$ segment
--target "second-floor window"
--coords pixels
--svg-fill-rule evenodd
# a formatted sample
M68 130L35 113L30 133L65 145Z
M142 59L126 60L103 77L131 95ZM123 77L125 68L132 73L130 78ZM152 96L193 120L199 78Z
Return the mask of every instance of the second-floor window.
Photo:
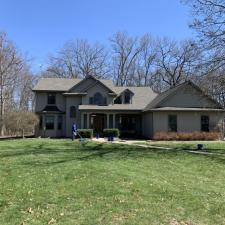
M56 94L54 93L48 93L48 97L47 102L49 105L53 105L56 104Z
M89 104L98 105L106 105L106 98L102 96L102 94L98 92L94 94L94 96L89 98Z

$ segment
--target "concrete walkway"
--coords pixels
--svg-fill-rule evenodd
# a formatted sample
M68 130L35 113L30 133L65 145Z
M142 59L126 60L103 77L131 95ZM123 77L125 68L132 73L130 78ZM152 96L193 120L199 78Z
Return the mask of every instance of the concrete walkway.
M168 150L172 150L172 148L164 147L157 146L145 144L146 143L141 144L140 142L143 142L140 140L116 140L112 142L110 142L106 139L105 138L101 138L97 139L95 138L91 140L102 143L107 143L118 144L122 144L136 146L146 148L152 148L159 149Z
M146 148L160 149L165 150L173 150L173 148L157 146L153 145L145 144L146 143L141 144L140 142L143 142L140 140L116 140L112 142L110 142L106 139L104 138L100 138L98 139L94 138L91 140L102 143L118 144L122 144L136 146ZM225 156L225 154L221 153L205 152L207 151L201 150L203 151L195 150L184 150L186 149L180 151L190 152L189 153L205 155Z

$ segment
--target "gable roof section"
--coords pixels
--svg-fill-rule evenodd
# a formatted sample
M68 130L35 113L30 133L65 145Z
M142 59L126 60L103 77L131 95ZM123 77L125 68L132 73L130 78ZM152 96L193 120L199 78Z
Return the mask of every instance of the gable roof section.
M122 92L116 94L120 95L125 92L127 91L131 93L131 94L135 94L134 93L130 88L133 88L131 87L125 87L124 91L123 89Z
M77 87L84 83L89 79L92 79L96 82L88 86L83 89L82 88L82 92L86 92L88 89L94 86L98 83L100 83L102 85L111 92L114 93L113 89L112 91L113 83L111 80L102 79L98 79L90 75L90 76L85 77L85 78L78 83L73 86L73 87L68 90L70 92Z
M59 78L41 78L33 89L33 91L51 91L60 92L64 92L68 90L81 81L81 79L77 79Z
M206 98L210 101L217 106L218 109L223 109L223 107L216 101L209 96L204 93L199 87L192 82L191 81L187 81L183 83L167 90L161 93L152 101L148 104L144 110L144 111L148 111L153 109L156 108L160 107L161 102L162 103L170 97L177 93L177 92L183 88L184 88L184 86L188 85L190 86L199 92L202 96Z
M132 105L136 108L134 109L140 110L140 109L144 110L144 109L149 103L150 102L155 98L156 98L157 94L149 87L121 87L115 86L114 91L119 95L125 91L125 90L129 89L134 94L132 98ZM123 104L113 104L115 105L119 105L122 107ZM124 105L128 105L130 104L126 104Z
M81 110L134 110L143 111L144 109L150 101L151 101L158 95L149 87L121 87L116 86L115 85L114 90L117 95L119 95L128 89L133 93L134 93L133 97L132 104L115 104L108 106L86 105L80 105L79 108Z
M102 79L98 79L94 78L97 82L98 83L100 82L103 86L107 87L110 91L109 95L110 94L115 95L119 95L125 91L128 90L133 93L132 105L126 104L122 106L124 104L116 104L118 108L124 109L126 108L140 110L144 110L144 109L152 100L156 98L157 94L149 87L128 87L114 86L113 82L110 80ZM86 93L81 92L77 93L69 92L69 90L73 89L75 86L80 84L84 80L78 79L56 78L41 78L37 84L33 89L33 91L60 92L64 92L65 95L81 95Z

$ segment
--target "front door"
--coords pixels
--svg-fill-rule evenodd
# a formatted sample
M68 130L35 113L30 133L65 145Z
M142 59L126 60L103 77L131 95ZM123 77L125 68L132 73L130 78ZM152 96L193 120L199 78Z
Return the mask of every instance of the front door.
M93 119L93 126L94 132L101 134L103 132L104 126L105 118L104 114L95 114L97 115L92 115Z

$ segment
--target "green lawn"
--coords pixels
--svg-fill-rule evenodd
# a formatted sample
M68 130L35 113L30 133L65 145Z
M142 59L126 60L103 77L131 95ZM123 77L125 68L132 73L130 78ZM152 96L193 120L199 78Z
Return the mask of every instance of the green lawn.
M162 149L144 148L113 144L101 144L90 142L84 145L68 140L29 139L25 140L0 141L0 225L7 225L60 224L64 225L83 224L93 225L100 224L104 225L117 224L151 224L183 224L182 220L188 224L220 225L225 224L225 155L202 155L192 154L180 149L192 148L196 143L173 143L169 144L165 142L153 143L158 146L173 146L174 150L167 151ZM208 142L207 147L208 151L218 151L225 154L225 143L219 142Z
M151 146L156 146L172 148L176 150L196 150L197 148L197 144L203 144L204 148L203 150L206 152L215 153L225 153L225 141L149 141L145 142L139 142L142 143L147 144Z

